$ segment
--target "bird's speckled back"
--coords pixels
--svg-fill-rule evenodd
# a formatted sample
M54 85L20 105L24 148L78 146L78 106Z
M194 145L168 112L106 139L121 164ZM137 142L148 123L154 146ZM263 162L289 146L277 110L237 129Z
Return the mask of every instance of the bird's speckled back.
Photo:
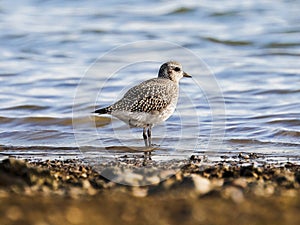
M143 82L127 91L123 98L111 106L111 110L124 110L132 112L146 112L148 113L152 111L156 111L160 112L168 106L171 102L177 102L178 96L178 89L179 91L178 85L174 82L168 79L164 78L155 78Z

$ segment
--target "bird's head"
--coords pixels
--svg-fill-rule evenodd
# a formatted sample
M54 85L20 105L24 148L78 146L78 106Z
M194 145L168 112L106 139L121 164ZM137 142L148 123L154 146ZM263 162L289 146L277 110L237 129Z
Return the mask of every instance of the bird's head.
M183 77L191 77L190 75L183 71L182 66L181 64L175 61L170 61L165 63L160 67L160 69L158 75L159 78L166 78L171 80L177 83L179 83L180 79Z

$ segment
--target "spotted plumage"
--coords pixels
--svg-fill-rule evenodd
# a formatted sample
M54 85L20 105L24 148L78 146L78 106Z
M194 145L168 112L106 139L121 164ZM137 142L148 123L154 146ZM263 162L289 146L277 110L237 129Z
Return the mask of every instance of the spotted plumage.
M110 106L96 110L95 113L102 114L110 114L114 116L128 124L132 127L139 127L144 128L143 135L147 146L151 144L151 129L153 125L163 122L171 116L176 108L179 92L179 80L183 77L191 77L183 71L180 63L173 61L169 62L165 63L161 66L157 77L143 82L138 85L133 87L126 92L123 98Z

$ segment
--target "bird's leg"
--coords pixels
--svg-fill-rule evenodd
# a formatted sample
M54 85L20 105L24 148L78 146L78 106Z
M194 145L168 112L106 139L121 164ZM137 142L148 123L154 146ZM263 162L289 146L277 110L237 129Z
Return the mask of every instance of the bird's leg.
M152 145L152 139L151 137L152 133L152 129L151 131L152 127L150 124L148 127L147 133L148 137L148 146L151 147ZM151 160L151 151L148 152L149 160Z
M148 142L147 138L148 140L147 133L147 129L145 126L143 129L143 136L145 144L145 148L149 147L148 146ZM148 158L148 153L146 150L144 153L144 164L145 164Z
M151 125L149 126L148 127L147 133L148 137L148 144L150 147L152 143L150 142L152 141L151 138L152 133L151 130Z
M143 131L143 137L145 144L146 147L148 147L148 143L147 138L146 129L144 126Z
M143 128L143 136L145 144L146 149L147 147L151 147L152 143L151 142L151 127L152 129L151 125L147 125L147 127ZM151 151L145 151L144 156L145 159L147 160L147 159L151 160ZM147 148L146 150L148 150Z

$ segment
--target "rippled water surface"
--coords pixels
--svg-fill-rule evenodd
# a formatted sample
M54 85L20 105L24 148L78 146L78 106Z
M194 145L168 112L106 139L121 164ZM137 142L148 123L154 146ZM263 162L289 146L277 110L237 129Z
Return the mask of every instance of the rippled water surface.
M215 131L212 126L220 117L213 117L210 102L204 89L194 84L198 80L205 85L205 69L214 75L224 98L226 123L225 136L220 138L223 143L217 150L222 155L233 155L240 152L253 152L264 155L270 161L289 161L299 162L300 150L300 1L230 1L219 4L208 1L113 1L40 1L36 0L14 1L0 1L0 159L10 155L15 155L30 158L82 157L81 152L100 161L114 156L127 154L128 148L143 146L141 130L137 129L129 130L127 126L116 119L108 117L96 117L90 113L95 107L107 105L121 97L129 87L139 82L156 76L158 68L162 62L161 58L168 51L161 45L153 46L152 50L136 53L138 63L129 65L117 71L109 71L110 66L128 60L136 60L130 57L137 49L125 48L121 55L111 55L110 59L102 62L100 69L93 71L95 60L120 45L138 41L165 41L177 44L186 48L203 60L200 70L196 62L179 54L173 54L171 59L180 60L185 70L193 75L194 79L181 81L181 95L176 112L166 123L153 128L153 141L161 146L153 154L153 159L185 158L194 153L204 153L210 150L208 144ZM81 96L74 100L80 79L83 86ZM157 61L144 61L149 57L157 57Z

